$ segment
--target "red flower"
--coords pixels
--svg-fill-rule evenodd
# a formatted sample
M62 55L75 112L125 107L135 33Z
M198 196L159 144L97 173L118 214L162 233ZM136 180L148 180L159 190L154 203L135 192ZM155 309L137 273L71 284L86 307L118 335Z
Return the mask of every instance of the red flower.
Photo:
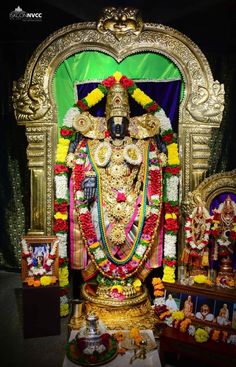
M123 193L118 192L116 199L117 202L125 202L126 200L126 195Z
M67 211L67 207L68 205L66 201L61 201L63 202L55 202L54 204L54 208L55 212L57 212L66 213Z
M78 99L77 104L81 110L82 109L84 111L86 111L88 108L89 107L80 100L79 101Z
M174 260L163 259L163 264L167 265L171 267L175 265L176 265L177 261L175 260Z
M82 191L82 183L84 179L84 166L82 165L76 165L74 169L74 174L75 190L77 191L79 191L77 190Z
M151 185L151 190L150 195L159 194L160 194L161 186L161 181L160 170L150 170L149 175L150 175Z
M168 133L170 134L164 135L162 136L162 140L167 143L172 143L173 141L173 133Z
M60 133L62 137L69 137L73 135L73 131L69 129L63 128L61 128Z
M54 172L56 175L61 173L68 172L68 168L63 164L55 164L54 168Z
M155 102L153 102L150 106L146 108L146 111L149 112L157 111L158 107L158 104Z
M175 175L179 173L180 171L180 167L175 167L167 166L165 170L166 173L171 173L169 174Z
M105 131L105 137L110 137L110 132L109 131Z
M80 218L84 234L87 239L94 239L96 242L96 234L94 230L93 224L91 219L91 215L88 211L87 213L83 214L80 215Z
M133 86L134 84L133 80L129 79L125 76L122 76L120 80L120 84L126 89L128 89L128 88Z
M143 233L152 236L154 231L155 230L158 218L159 217L155 214L150 215L147 219L146 219L143 230Z
M68 224L65 220L61 219L56 219L54 223L53 231L54 230L56 232L66 232L68 229Z
M178 227L179 227L177 222L176 219L168 218L170 219L167 219L165 224L164 226L166 230L166 231L170 231L177 232L178 231Z
M67 265L68 261L68 259L66 258L59 257L59 267L62 267L62 265Z
M114 76L111 76L107 78L102 81L102 85L103 85L107 88L111 88L115 83L116 81Z
M179 207L175 205L171 205L170 203L165 203L165 212L168 213L173 213L177 215L179 214Z

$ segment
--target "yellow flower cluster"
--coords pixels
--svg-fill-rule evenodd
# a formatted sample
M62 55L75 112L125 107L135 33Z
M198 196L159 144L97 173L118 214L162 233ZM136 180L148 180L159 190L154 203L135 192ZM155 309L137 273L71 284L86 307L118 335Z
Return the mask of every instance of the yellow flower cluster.
M68 213L64 213L58 212L54 215L55 219L59 219L66 220L68 219Z
M185 316L183 311L174 311L172 314L172 318L175 320L181 321L184 320Z
M195 332L195 340L198 342L203 343L201 342L206 342L208 340L209 336L208 332L205 330L201 328L198 328Z
M205 275L201 274L197 275L195 275L194 278L194 282L200 284L207 283L208 279Z
M69 146L70 142L70 140L68 139L60 138L57 146L56 161L61 162L65 162L68 151Z
M64 287L68 285L69 284L68 277L69 274L67 266L66 266L59 268L59 283L60 287Z
M165 267L164 265L164 272L162 280L165 282L171 283L175 283L175 266L169 267L171 266L166 265Z
M45 276L47 275L43 276L40 278L40 281L41 285L46 286L50 285L51 283L51 277L49 276Z
M168 164L171 165L178 165L180 164L178 152L178 147L176 143L172 143L172 144L167 145L168 155Z
M86 101L89 107L91 107L98 103L100 101L101 101L104 96L104 95L100 89L98 88L96 88L90 92L85 98Z
M165 219L176 219L177 217L175 213L166 213L165 215Z
M142 91L141 90L140 88L136 88L132 94L132 96L136 102L142 105L143 106L144 106L149 103L153 102L153 100L149 97Z
M63 317L68 315L69 313L69 305L68 303L66 304L61 304L60 307L60 316Z
M133 286L134 288L137 292L140 291L142 283L141 283L140 279L136 278L133 283Z
M111 288L111 290L116 290L119 292L117 293L122 293L123 291L123 287L121 285L117 284L115 286L114 284Z

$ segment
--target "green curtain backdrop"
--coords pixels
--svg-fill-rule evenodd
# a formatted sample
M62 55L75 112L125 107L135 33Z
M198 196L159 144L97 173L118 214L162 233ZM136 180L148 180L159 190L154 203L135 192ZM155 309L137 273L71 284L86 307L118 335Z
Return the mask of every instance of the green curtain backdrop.
M163 55L155 53L145 52L128 56L119 63L112 57L101 52L95 51L85 51L73 55L67 59L60 65L55 74L53 88L57 107L58 117L58 124L61 128L66 111L76 102L76 97L75 84L87 81L101 81L115 72L118 71L127 76L128 78L136 80L150 80L157 81L178 79L182 79L181 73L175 64ZM182 86L182 91L181 95L183 95L183 83Z

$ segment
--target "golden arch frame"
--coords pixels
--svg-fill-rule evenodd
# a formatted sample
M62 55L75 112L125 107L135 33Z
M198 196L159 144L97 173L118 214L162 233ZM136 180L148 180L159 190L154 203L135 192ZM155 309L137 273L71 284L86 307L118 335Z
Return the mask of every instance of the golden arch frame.
M60 64L67 58L75 53L86 50L97 50L112 56L119 62L129 55L143 51L160 53L173 61L181 72L185 83L185 94L180 106L179 117L179 146L182 165L180 200L183 205L187 200L187 193L195 189L206 176L210 154L209 144L213 128L218 128L220 124L224 107L224 86L213 79L210 67L207 60L197 45L184 35L174 29L158 24L143 23L138 32L129 31L119 37L110 30L101 31L101 22L99 27L94 23L77 23L63 28L52 34L37 48L27 65L23 77L13 84L13 103L17 124L25 126L28 144L27 151L28 165L31 174L30 221L29 235L51 235L53 224L54 178L53 168L57 138L57 111L52 91L52 80L55 72Z

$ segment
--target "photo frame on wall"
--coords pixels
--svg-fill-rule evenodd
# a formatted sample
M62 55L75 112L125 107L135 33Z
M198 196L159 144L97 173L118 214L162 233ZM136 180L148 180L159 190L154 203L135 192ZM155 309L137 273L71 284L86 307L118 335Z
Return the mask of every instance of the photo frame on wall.
M44 236L38 237L28 236L24 236L21 241L22 251L22 281L29 283L29 279L33 279L40 280L40 278L46 276L49 280L53 280L53 284L58 278L58 240L56 236Z

